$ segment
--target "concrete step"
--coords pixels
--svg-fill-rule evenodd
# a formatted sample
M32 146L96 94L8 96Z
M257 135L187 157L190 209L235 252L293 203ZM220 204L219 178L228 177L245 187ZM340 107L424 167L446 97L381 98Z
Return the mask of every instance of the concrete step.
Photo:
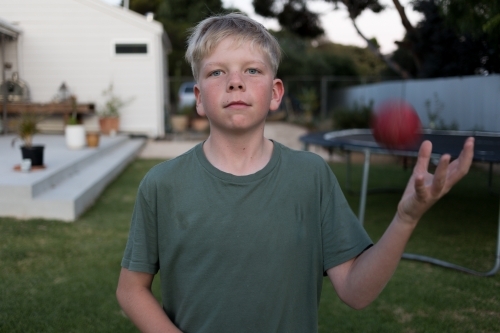
M31 196L33 198L57 186L61 183L77 174L82 170L93 164L128 142L130 140L125 136L118 136L101 143L101 145L97 148L92 149L88 148L83 151L78 152L74 151L68 151L64 154L59 156L60 163L51 168L45 177L32 185ZM74 157L68 155L74 152L75 156Z
M12 180L10 184L0 183L0 216L9 216L23 219L32 218L42 218L66 221L74 221L91 206L110 182L134 159L145 144L146 139L132 139L124 137L106 138L97 149L86 149L79 151L71 151L66 148L57 151L57 144L50 141L46 148L52 148L52 153L47 156L47 169L38 173L34 171L29 174L15 173L13 178L17 177L16 181Z

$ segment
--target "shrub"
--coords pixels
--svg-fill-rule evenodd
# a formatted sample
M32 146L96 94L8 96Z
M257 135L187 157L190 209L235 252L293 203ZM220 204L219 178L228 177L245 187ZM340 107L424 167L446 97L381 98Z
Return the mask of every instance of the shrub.
M369 128L372 116L373 102L372 100L368 105L355 103L352 108L341 107L334 110L333 113L333 125L334 129L339 130L343 129L364 128Z

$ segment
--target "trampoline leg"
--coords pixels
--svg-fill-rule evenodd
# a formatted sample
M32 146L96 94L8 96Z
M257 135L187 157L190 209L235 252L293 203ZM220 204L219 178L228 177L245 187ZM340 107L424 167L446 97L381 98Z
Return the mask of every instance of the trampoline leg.
M369 174L370 158L370 150L366 149L365 151L364 149L364 160L363 173L362 184L360 202L358 218L362 225L364 224L364 219L366 204L367 191Z
M497 240L495 258L495 262L491 270L486 272L481 272L477 271L457 265L444 261L430 257L421 255L406 253L402 254L402 258L407 259L420 261L429 263L456 270L473 275L483 277L487 277L495 275L499 271L500 267L500 201L499 203L498 227L497 234Z
M351 153L350 151L346 151L346 190L347 192L351 192Z

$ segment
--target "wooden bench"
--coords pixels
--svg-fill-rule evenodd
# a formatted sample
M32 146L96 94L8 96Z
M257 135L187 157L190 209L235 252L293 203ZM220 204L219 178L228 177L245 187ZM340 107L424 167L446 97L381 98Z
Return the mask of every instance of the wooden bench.
M42 115L64 115L69 116L73 111L73 105L69 100L68 102L54 103L37 103L15 102L11 102L6 104L7 114L20 114L23 112L31 112ZM91 103L87 104L80 104L76 103L76 110L77 115L94 114L95 112L95 105ZM0 104L2 110L3 112L3 106Z
M9 131L14 131L17 125L16 117L26 111L40 116L44 120L41 120L38 126L41 132L59 132L64 131L64 125L75 110L78 120L81 124L83 116L92 115L96 113L96 109L94 103L77 103L74 111L73 108L73 104L70 100L65 102L57 103L39 103L17 102L10 102L6 104L6 110L10 120L8 120L7 127ZM0 101L0 113L3 114L3 106Z

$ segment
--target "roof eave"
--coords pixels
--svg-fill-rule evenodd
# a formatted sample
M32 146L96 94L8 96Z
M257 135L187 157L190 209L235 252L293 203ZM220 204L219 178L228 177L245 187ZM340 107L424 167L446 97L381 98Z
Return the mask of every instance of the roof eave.
M4 35L13 39L17 39L18 37L22 32L20 28L13 25L7 21L1 18L0 19L0 34Z

